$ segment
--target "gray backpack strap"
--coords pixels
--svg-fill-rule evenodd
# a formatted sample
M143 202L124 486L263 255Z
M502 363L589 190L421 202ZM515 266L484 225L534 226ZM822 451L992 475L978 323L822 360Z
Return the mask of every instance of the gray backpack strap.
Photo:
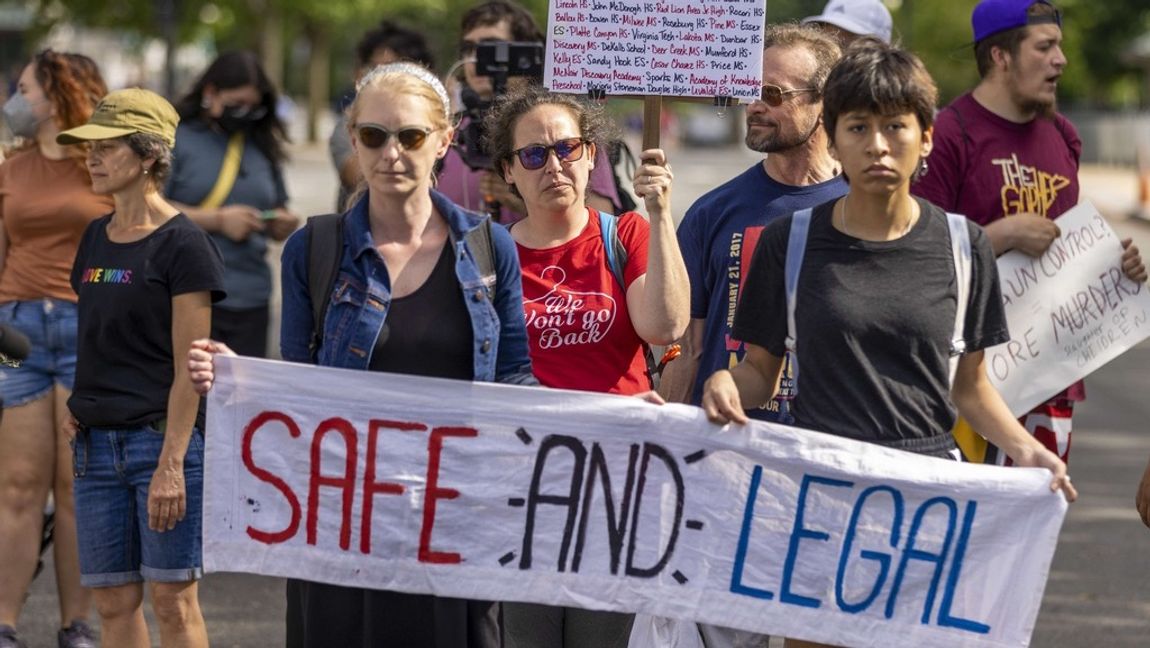
M812 210L808 208L793 213L785 260L784 284L786 297L787 335L785 342L786 351L779 389L776 397L780 402L781 421L787 423L791 422L788 402L794 399L798 392L799 365L797 359L797 329L795 317L797 302L797 286L806 248Z
M467 247L470 251L475 262L479 274L488 290L488 294L493 302L496 291L496 283L497 273L495 263L495 255L491 232L492 222L489 216L478 226L468 232L464 239Z
M964 335L965 323L971 291L972 273L972 254L967 219L959 214L947 213L947 217L956 279L957 298L953 335L950 345L949 376L950 385L953 386L960 357L966 352L966 346Z

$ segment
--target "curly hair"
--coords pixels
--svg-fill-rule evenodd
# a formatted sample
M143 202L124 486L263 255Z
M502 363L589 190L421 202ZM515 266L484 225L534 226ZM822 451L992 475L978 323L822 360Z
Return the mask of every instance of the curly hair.
M152 159L154 162L148 174L154 187L158 190L162 190L171 170L172 160L172 150L162 138L156 135L145 133L134 133L125 137L125 141L134 153L142 159Z
M107 93L107 86L95 62L85 55L44 49L35 55L31 62L33 73L47 100L51 102L54 109L56 122L60 130L67 130L87 123L100 99ZM69 147L68 154L83 168L86 154L86 147ZM29 142L25 146L35 146L36 142Z
M580 134L584 140L595 144L598 149L615 136L615 127L599 105L582 101L571 95L554 93L540 86L532 84L520 90L513 91L497 99L484 121L484 144L494 164L511 161L513 155L513 139L515 126L520 118L537 107L544 105L554 105L564 107L571 113L578 125Z
M278 92L260 64L258 57L251 51L234 50L222 54L213 61L193 86L192 90L174 105L182 121L199 118L204 114L203 99L205 87L210 85L219 90L227 90L251 85L256 88L261 98L260 104L265 110L264 116L254 124L251 136L257 148L278 168L288 159L284 145L289 140L285 126L277 114Z

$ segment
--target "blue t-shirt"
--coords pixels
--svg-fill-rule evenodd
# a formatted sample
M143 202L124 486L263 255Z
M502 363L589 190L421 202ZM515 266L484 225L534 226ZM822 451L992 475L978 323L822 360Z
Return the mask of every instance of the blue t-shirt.
M691 283L691 318L705 320L700 362L691 395L691 403L700 404L703 383L715 371L732 367L744 357L743 343L732 339L732 330L737 302L757 243L764 227L773 220L803 208L812 207L846 194L848 186L841 176L819 184L798 187L782 184L769 177L762 163L757 163L746 171L699 198L687 212L676 233ZM772 401L767 408L747 412L754 418L772 420L778 402Z
M194 119L179 124L173 153L171 174L166 185L165 194L168 198L190 206L199 206L215 186L227 148L229 136L215 130L204 120ZM270 269L265 259L267 240L263 234L253 233L245 241L235 242L218 232L210 234L224 260L224 274L227 297L217 308L240 310L266 306L270 300L272 286ZM261 210L274 209L286 205L288 198L281 170L248 138L245 142L237 178L223 205L246 205Z

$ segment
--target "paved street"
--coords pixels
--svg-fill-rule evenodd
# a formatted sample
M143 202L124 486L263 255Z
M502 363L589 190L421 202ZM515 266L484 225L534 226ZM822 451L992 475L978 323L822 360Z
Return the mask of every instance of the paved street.
M1096 373L1088 382L1089 398L1076 415L1072 475L1083 497L1072 508L1063 529L1032 646L1066 648L1105 646L1114 648L1146 646L1150 632L1150 531L1139 523L1133 505L1134 491L1150 451L1150 439L1145 430L1150 414L1150 374L1144 369L1150 360L1150 344L1143 344ZM283 583L276 579L213 573L202 582L201 595L213 646L238 647L283 646ZM758 157L738 147L692 151L673 148L670 153L676 176L673 202L679 215L699 194L740 172ZM1130 171L1093 168L1083 170L1084 197L1094 201L1122 234L1136 237L1144 251L1150 254L1150 225L1123 220L1135 201L1135 179ZM305 215L332 211L335 178L322 147L297 147L288 176L294 209ZM34 585L21 622L21 631L33 648L55 647L55 588L49 568Z

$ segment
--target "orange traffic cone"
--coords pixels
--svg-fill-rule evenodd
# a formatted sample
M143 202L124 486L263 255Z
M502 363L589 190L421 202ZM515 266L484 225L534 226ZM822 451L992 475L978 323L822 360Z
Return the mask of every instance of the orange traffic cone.
M1137 151L1138 185L1138 203L1133 214L1135 218L1150 221L1150 143L1144 139Z

